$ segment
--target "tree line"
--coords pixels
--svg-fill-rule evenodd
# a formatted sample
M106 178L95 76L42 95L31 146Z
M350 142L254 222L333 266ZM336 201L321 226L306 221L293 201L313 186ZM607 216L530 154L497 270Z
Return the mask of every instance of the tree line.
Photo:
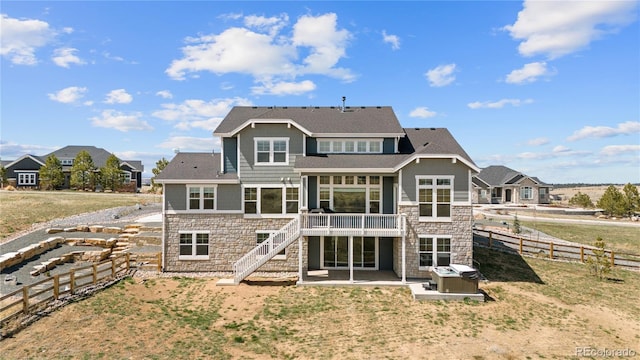
M574 195L569 201L570 205L586 208L600 208L606 214L612 216L631 216L640 212L640 197L637 186L630 183L627 183L620 192L617 187L613 185L608 186L603 195L596 203L595 206L589 195L579 192Z

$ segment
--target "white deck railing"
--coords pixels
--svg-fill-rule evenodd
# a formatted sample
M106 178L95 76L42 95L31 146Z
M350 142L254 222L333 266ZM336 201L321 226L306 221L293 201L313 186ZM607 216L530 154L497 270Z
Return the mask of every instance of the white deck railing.
M352 235L371 236L401 236L405 234L406 224L405 216L394 214L303 214L301 217L301 234L305 236L320 236L325 235L348 236Z

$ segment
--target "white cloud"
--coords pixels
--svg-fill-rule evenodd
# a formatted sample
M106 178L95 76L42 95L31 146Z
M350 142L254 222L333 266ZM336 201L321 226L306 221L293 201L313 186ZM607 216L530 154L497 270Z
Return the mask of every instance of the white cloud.
M400 47L400 39L399 37L395 35L391 35L386 33L386 30L383 30L382 34L383 38L383 42L391 44L392 49L397 51Z
M156 92L156 95L161 97L165 99L169 99L173 98L173 97L172 93L168 90L163 90Z
M515 23L504 27L514 39L521 41L518 48L521 55L530 56L542 54L551 59L556 58L569 54L587 47L591 42L600 38L607 34L615 32L635 19L637 1L541 1L525 0L523 9L519 13Z
M628 121L623 123L619 123L617 127L599 126L586 126L579 130L575 131L572 135L567 138L568 141L574 141L589 138L599 138L610 137L620 135L627 135L635 133L640 133L640 122L636 121Z
M537 81L539 77L544 76L548 76L553 75L553 72L548 70L546 62L534 62L532 63L524 64L523 68L514 70L506 76L505 82L513 84L531 83Z
M537 137L539 138L535 138L528 141L527 144L533 146L540 146L549 143L549 139L544 137Z
M125 89L117 89L110 91L107 95L104 101L105 103L110 104L126 104L131 103L133 99L131 95L127 93Z
M51 29L48 23L40 20L30 19L21 19L11 18L2 13L0 21L0 55L7 57L13 64L22 65L35 65L38 61L35 54L37 49L46 45L55 38L56 34L55 30Z
M195 137L179 136L175 136L170 138L158 145L161 148L182 151L205 151L209 152L216 148L220 147L219 139L214 139L216 138L210 136L202 138Z
M187 45L182 48L182 58L174 60L166 70L166 74L174 79L183 80L187 75L196 76L198 72L207 71L215 74L238 73L252 75L260 87L267 88L269 83L277 84L283 82L289 82L297 77L310 74L326 75L346 81L352 81L354 77L350 70L335 66L346 54L346 48L352 36L347 30L337 28L337 14L329 13L325 15L300 17L293 26L292 35L288 37L282 30L289 19L285 14L274 18L251 16L244 17L245 27L231 27L219 34L213 34L187 38ZM292 91L299 91L299 87L291 87Z
M36 155L40 155L44 154L49 153L59 148L60 147L54 147L38 145L24 144L19 144L2 140L0 140L0 154L2 154L2 160L16 160L26 154Z
M630 153L640 153L640 145L610 145L605 147L601 150L600 154L608 156L613 156L621 154Z
M453 64L441 65L427 71L426 76L429 81L431 87L442 87L450 84L455 81L455 77L453 74L456 68L456 64L452 63Z
M74 48L59 48L54 50L54 54L52 58L55 64L61 67L67 68L71 67L68 65L72 64L81 65L86 63L75 54L78 50Z
M73 87L68 87L59 91L55 93L49 93L48 95L49 99L62 103L70 104L75 102L82 98L87 91L87 87L83 87L71 86Z
M279 82L275 84L265 81L262 85L258 86L252 87L252 94L257 95L299 95L316 90L316 86L311 80L305 80L301 82Z
M534 103L532 99L527 99L523 100L517 99L503 99L493 102L489 101L483 102L478 101L467 104L468 107L472 109L488 108L493 109L497 109L502 108L506 105L511 105L515 107L526 104Z
M241 98L232 98L230 99L215 99L208 102L197 99L186 100L179 104L169 103L171 104L162 104L162 110L158 110L152 113L153 116L170 122L174 122L177 129L184 130L195 128L201 128L208 131L213 131L230 110L234 106L247 106L252 105L249 100Z
M438 114L435 112L430 110L426 107L418 107L416 108L410 112L409 116L411 117L422 118L428 118L436 116Z
M94 117L91 118L92 125L98 127L115 129L124 132L135 130L143 131L144 130L151 130L154 128L145 121L141 120L142 114L138 112L129 113L129 114L109 109L101 112L100 116Z
M552 150L553 153L563 153L571 151L571 149L565 146L561 145L556 145Z

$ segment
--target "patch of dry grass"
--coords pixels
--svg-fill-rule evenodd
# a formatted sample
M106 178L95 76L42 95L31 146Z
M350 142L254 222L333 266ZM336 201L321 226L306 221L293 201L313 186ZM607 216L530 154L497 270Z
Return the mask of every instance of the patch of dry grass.
M127 206L161 201L160 196L154 195L123 193L95 193L68 191L0 191L0 240L18 232L30 229L32 225L78 214L122 206Z

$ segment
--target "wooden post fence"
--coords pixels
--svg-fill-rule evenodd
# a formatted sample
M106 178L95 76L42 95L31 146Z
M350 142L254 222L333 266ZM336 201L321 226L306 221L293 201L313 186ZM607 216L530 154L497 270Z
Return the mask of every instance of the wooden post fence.
M489 232L489 248L493 247L492 246L493 234L492 232Z
M75 288L75 270L73 269L71 269L69 273L70 283L70 294L74 294Z
M28 313L29 303L29 292L28 287L24 286L22 290L23 294L23 311L25 314Z
M55 274L57 275L54 275L54 279L53 294L54 299L57 300L59 299L59 274Z
M549 258L552 259L554 258L553 251L554 253L554 246L553 242L550 242L549 245L550 246L549 251Z
M519 237L519 252L522 256L523 252L523 241L522 237Z
M580 246L580 262L583 263L584 263L584 246Z
M126 252L128 253L125 253L125 258L126 264L125 264L127 272L128 271L130 270L130 253Z
M611 266L614 267L615 265L615 257L613 249L610 253Z
M94 263L92 267L92 274L93 276L92 283L95 284L97 283L97 264Z
M162 272L162 253L158 253L157 256L157 270L159 273Z

